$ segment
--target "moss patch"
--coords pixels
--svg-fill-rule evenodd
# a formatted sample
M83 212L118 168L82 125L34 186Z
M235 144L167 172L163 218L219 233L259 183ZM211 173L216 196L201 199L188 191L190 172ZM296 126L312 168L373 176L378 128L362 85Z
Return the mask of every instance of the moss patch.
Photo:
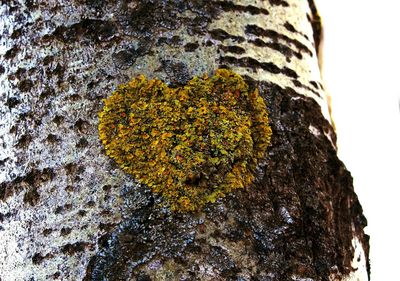
M250 185L254 178L254 171L259 160L264 157L266 149L270 142L271 135L265 103L256 90L251 92L241 76L225 69L218 69L213 77L195 77L182 87L170 88L160 80L148 80L143 76L136 77L126 84L120 85L112 95L104 101L104 108L99 114L99 135L108 156L115 160L122 169L164 197L168 202L172 210L185 212L198 210L208 202L212 202L235 189Z

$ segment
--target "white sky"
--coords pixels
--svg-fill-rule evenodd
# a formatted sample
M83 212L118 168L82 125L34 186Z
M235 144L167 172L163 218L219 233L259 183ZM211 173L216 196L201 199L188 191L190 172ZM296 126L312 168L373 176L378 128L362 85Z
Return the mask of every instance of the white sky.
M370 0L315 0L323 19L325 34L323 57L323 74L326 86L332 97L333 118L337 128L339 156L353 175L355 189L363 206L369 225L366 230L371 237L370 243L371 277L371 281L399 280L400 233L399 229L400 219L400 164L400 115L399 111L400 85L400 2L395 0L374 1Z

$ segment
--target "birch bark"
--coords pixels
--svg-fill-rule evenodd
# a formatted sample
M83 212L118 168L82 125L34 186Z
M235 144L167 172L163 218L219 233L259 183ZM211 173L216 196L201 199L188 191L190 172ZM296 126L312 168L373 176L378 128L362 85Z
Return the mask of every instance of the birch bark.
M283 0L187 1L148 0L136 1L113 0L37 1L12 1L2 2L0 9L0 113L0 280L336 280L368 280L368 237L362 232L367 223L353 188L351 175L336 155L336 137L330 121L327 98L321 81L317 52L320 36L319 18L312 1ZM233 193L197 214L176 214L158 206L162 199L121 171L104 153L97 134L97 113L102 107L102 99L110 95L115 86L138 74L159 78L173 86L184 84L194 75L211 74L219 67L227 67L244 76L252 87L257 87L267 103L273 131L272 144L265 159L259 168L255 184L245 190Z

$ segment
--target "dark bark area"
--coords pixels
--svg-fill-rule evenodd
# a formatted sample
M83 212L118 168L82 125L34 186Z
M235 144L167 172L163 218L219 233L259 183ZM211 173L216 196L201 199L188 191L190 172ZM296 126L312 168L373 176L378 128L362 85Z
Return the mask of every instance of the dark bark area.
M154 258L162 262L173 260L173 276L177 279L201 280L201 264L211 262L224 280L237 280L255 267L255 271L250 280L290 280L292 276L317 280L328 280L330 274L346 275L353 270L350 265L353 258L351 242L354 234L368 245L368 237L362 233L367 223L356 195L353 190L351 176L341 161L337 158L335 149L323 133L329 131L334 134L331 127L321 114L318 104L312 99L293 99L299 96L292 90L262 82L258 86L268 102L274 138L266 159L259 171L255 184L244 191L236 192L215 205L209 205L203 214L167 214L154 203L156 199L149 193L140 199L144 204L139 208L126 213L130 213L115 230L102 238L103 246L98 254L91 260L85 280L124 280L134 277L138 280L151 280L150 276L146 275L146 266ZM210 237L222 245L234 244L229 253L225 249L210 242ZM125 199L138 201L136 191L127 191ZM310 124L319 129L320 135L316 136L309 132ZM242 249L245 259L238 258Z

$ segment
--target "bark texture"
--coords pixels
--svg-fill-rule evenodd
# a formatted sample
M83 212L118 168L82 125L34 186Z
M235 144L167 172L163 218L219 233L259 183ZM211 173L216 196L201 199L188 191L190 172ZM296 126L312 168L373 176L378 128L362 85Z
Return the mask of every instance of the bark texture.
M285 0L253 1L154 0L128 1L121 0L25 1L4 2L0 9L0 78L1 95L0 112L0 280L316 280L368 280L368 237L362 232L367 223L353 188L351 175L336 155L336 136L330 123L326 98L321 81L316 52L320 38L320 21L312 1ZM98 112L102 107L102 99L108 96L117 85L138 74L160 78L172 86L185 84L192 76L210 73L221 67L227 67L243 75L252 87L257 87L267 103L273 132L272 143L265 159L259 167L254 185L233 193L195 214L176 214L161 206L162 199L121 171L104 153L97 134Z

